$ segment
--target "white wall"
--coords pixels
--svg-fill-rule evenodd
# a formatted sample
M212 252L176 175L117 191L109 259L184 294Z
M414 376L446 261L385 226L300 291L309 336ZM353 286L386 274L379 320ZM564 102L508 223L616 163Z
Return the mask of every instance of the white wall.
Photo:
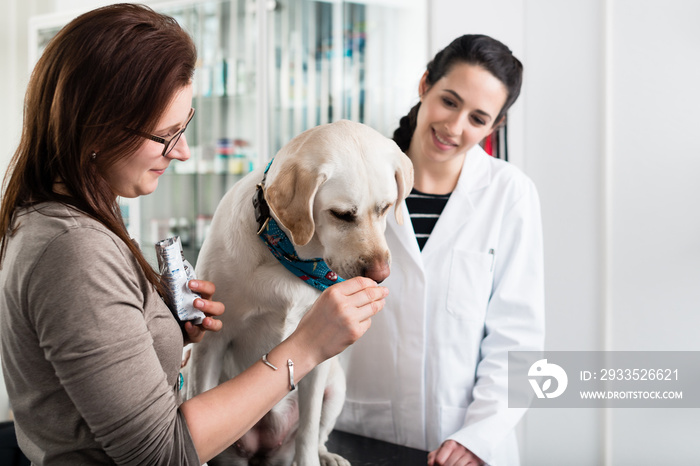
M4 0L0 20L0 77L0 110L0 128L2 128L2 138L0 138L0 175L4 175L7 165L17 146L21 132L22 114L22 104L27 81L29 76L27 56L28 26L28 20L30 16L49 12L52 5L51 0L38 0L29 2L20 0Z
M700 2L689 0L615 0L610 13L613 19L612 52L613 64L611 101L612 105L611 126L612 130L610 166L612 183L610 191L612 268L610 278L612 318L610 332L611 348L622 350L700 350L697 330L700 326L700 219L697 203L700 199L700 184L697 179L700 168L700 118L697 107L700 103L700 62L697 57L700 44ZM644 464L655 458L665 464L700 464L697 440L700 436L700 410L615 410L611 420L611 458L615 464Z
M520 152L512 162L524 169L537 184L542 201L545 242L547 324L547 350L700 350L696 330L700 325L700 219L695 204L700 197L700 184L695 179L700 170L700 119L696 108L700 102L700 63L697 58L700 45L700 2L689 0L505 0L484 2L473 0L431 0L431 51L436 51L461 33L484 32L506 42L524 62L522 141L511 141L513 151ZM524 465L576 465L699 464L700 413L694 409L538 410L530 410L519 430Z

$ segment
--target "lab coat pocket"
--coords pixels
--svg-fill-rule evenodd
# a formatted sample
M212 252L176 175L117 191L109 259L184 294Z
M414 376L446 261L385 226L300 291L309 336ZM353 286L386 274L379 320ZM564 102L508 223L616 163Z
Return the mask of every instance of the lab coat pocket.
M394 426L391 401L383 401L369 402L357 401L346 399L344 407L337 421L336 426L341 430L363 436L375 438L386 441L395 443L397 441Z
M449 313L460 319L483 322L486 309L491 292L492 284L492 267L495 256L493 252L482 252L454 250L452 254L448 280L447 299L446 307Z

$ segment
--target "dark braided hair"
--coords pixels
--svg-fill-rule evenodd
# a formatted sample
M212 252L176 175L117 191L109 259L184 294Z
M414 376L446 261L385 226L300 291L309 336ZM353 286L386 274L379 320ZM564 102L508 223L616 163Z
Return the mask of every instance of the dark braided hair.
M520 61L514 56L509 48L499 41L485 35L463 35L455 40L439 52L435 56L428 64L426 82L429 89L450 71L455 64L463 63L481 66L504 84L507 90L507 98L500 112L494 120L494 124L499 123L520 94L522 79L523 67ZM421 103L419 102L400 120L399 127L394 131L393 139L403 152L407 152L416 127L417 117Z

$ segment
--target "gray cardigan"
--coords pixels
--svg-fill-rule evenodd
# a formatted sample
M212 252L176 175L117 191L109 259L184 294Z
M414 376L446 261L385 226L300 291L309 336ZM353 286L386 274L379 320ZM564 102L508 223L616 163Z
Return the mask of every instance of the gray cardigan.
M75 210L56 203L46 203L17 215L19 229L9 240L0 275L0 339L3 370L21 448L34 464L111 464L196 465L200 463L184 418L179 409L177 384L183 342L181 330L169 310L149 283L125 244L101 224Z

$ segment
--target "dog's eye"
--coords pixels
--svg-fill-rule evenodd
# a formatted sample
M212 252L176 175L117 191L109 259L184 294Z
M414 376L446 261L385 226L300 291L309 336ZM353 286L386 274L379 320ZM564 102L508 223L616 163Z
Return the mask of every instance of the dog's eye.
M355 221L356 217L354 213L350 212L339 212L334 210L330 210L331 214L336 218L344 222L346 222L350 223Z

